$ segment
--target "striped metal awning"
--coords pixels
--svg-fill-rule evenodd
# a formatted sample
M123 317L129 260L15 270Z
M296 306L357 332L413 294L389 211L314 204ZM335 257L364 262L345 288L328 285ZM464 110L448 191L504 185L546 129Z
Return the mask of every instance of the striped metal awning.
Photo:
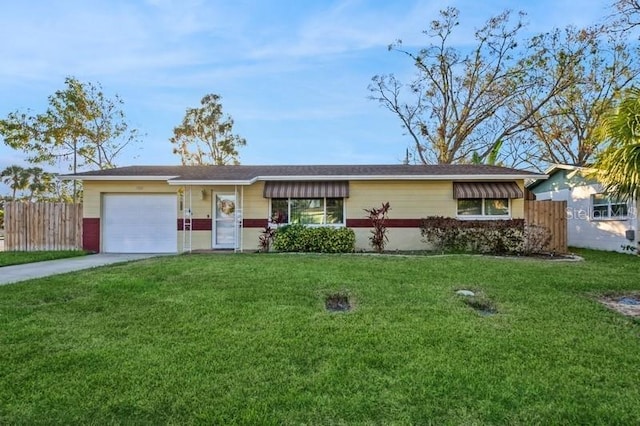
M349 181L267 181L265 184L263 195L266 198L341 198L349 196Z
M461 199L494 198L507 198L511 199L516 198L523 198L523 192L519 187L516 182L454 182L453 187L454 199Z

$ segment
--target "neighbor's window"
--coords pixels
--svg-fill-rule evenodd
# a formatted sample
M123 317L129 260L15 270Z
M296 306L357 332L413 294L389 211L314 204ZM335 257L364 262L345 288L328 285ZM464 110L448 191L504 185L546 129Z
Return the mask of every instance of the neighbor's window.
M610 196L606 194L594 194L591 196L592 206L592 213L591 218L595 220L602 219L626 219L628 214L628 206L626 202Z
M457 216L490 216L492 217L496 216L500 217L509 216L509 198L479 198L475 199L457 199Z
M294 198L286 199L281 199L275 198L271 200L271 213L272 217L279 216L283 218L283 223L313 225L320 225L333 224L337 225L344 224L344 200L341 198L323 198L301 199Z

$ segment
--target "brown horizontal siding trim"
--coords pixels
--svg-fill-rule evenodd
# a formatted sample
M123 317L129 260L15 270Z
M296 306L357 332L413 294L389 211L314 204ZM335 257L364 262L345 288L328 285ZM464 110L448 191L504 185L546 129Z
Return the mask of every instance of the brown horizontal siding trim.
M82 222L83 226L82 241L82 248L87 251L94 252L100 252L100 218L83 218Z
M244 219L243 222L243 227L246 228L262 228L266 227L268 223L268 219Z
M192 219L192 231L212 231L212 219ZM183 219L178 219L177 227L178 231L184 230Z
M421 219L387 219L385 222L385 226L389 228L419 228L421 223ZM373 223L368 219L347 219L346 226L350 228L371 228Z
M388 228L419 228L421 223L421 219L387 219L385 223ZM192 226L192 230L197 231L207 230L208 231L212 230L212 219L193 219ZM372 226L370 219L347 219L346 226L350 228L371 228ZM268 223L267 219L243 219L243 228L264 228ZM178 219L178 230L183 231L183 224L182 219Z
M192 231L212 231L212 219L192 219ZM267 219L243 219L243 228L264 228L268 223ZM177 227L178 231L183 231L183 219L178 219L178 223Z

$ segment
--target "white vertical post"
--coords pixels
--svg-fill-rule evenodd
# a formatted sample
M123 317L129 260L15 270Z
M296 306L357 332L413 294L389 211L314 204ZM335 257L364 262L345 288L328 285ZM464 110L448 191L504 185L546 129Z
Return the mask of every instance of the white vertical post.
M191 252L192 250L192 186L184 186L182 196L182 209L183 231L183 252ZM188 189L188 195L187 192L187 187Z
M243 224L244 214L244 186L241 186L241 200L242 212L243 214L241 218L239 223L240 229L240 252L243 252L243 236L244 228Z
M185 252L186 242L186 214L185 216L186 208L186 186L183 186L180 195L180 205L179 207L181 212L183 228L182 231L182 251Z
M234 216L233 228L234 236L234 252L238 252L238 213L239 209L238 196L237 185L234 185L234 203L235 201Z
M189 252L193 251L192 250L192 228L193 224L192 219L193 219L192 206L192 188L193 187L189 186L189 233L188 237L189 245Z

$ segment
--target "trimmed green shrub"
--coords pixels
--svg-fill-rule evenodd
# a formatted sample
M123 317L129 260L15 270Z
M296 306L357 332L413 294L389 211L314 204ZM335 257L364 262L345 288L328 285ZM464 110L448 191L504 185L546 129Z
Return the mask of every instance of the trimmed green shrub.
M420 228L423 241L431 245L436 251L451 252L464 252L502 254L521 254L527 251L524 219L496 220L461 220L443 217L429 217L422 220Z
M332 253L346 253L353 252L355 248L355 234L353 230L348 228L320 227L306 227L300 224L293 224L278 228L273 239L272 248L277 251L286 252L309 252Z

